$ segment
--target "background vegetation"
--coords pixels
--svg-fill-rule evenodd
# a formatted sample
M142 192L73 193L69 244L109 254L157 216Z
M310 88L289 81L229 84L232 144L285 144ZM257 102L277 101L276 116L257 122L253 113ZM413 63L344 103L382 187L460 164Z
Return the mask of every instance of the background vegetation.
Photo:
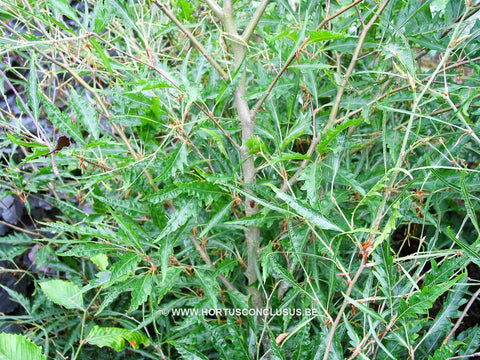
M479 42L478 5L469 1L430 0L284 1L135 1L110 0L80 1L3 1L0 10L1 77L0 142L2 149L0 193L2 283L4 332L0 337L0 353L11 358L246 359L444 359L475 354L480 345L478 309L479 184ZM266 309L291 311L278 316L173 315L170 310L177 309Z

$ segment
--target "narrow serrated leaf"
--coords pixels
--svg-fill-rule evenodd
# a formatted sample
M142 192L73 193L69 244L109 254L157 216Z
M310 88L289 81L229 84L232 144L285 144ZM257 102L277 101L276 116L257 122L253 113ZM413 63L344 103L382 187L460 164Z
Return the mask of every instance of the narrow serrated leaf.
M44 107L49 119L53 125L77 142L83 144L84 140L80 133L75 124L70 117L58 109L49 99L45 97L44 100Z
M271 264L274 271L279 276L285 281L293 287L309 296L311 296L306 290L305 291L301 285L294 279L292 274L285 269L276 259L272 254L269 259L269 263Z
M158 282L156 287L158 303L160 303L161 300L174 285L177 284L179 275L182 271L182 268L178 267L169 267L166 271L165 281Z
M225 149L224 141L223 140L221 135L211 129L201 128L200 130L204 131L212 137L215 143L220 151L225 157L225 158L230 159Z
M148 296L152 294L153 274L151 273L146 273L139 277L133 284L131 304L128 312L131 312L135 310L147 300Z
M274 190L278 197L284 201L291 208L296 211L296 215L303 217L307 220L311 222L315 225L322 229L338 231L339 233L344 231L339 227L328 220L314 210L308 206L295 199L272 185L270 187Z
M202 238L207 235L208 232L214 227L231 211L231 207L233 203L233 201L224 206L214 217L210 219L210 220L202 230L200 234L197 237Z
M131 252L127 252L121 256L119 261L113 264L111 270L111 277L108 285L112 285L122 277L126 275L133 274L137 267L137 265L141 258L138 254Z
M215 279L210 276L207 272L196 269L195 272L195 276L199 281L202 285L203 291L205 295L209 301L209 305L211 309L216 309L218 305L218 300L217 298L219 290L218 288L218 284Z
M169 234L174 232L181 226L187 222L196 212L196 200L190 200L189 203L173 213L166 226L153 242L155 244L159 242Z
M469 245L458 238L453 234L450 227L448 225L446 233L449 238L458 245L470 256L475 259L480 260L480 253L479 253L473 248Z
M39 113L40 103L38 91L37 78L36 68L35 65L36 61L34 55L30 59L30 68L27 85L28 91L28 97L29 95L28 103L35 119L33 120L37 121L39 117Z
M321 30L315 30L311 32L309 38L308 43L314 43L322 41L332 40L337 39L341 39L350 36L326 30L319 29Z
M182 359L189 360L208 360L209 358L191 346L184 345L179 343L174 345L176 349L182 357Z
M464 201L467 214L471 221L474 227L477 232L477 241L480 240L480 228L477 219L477 217L468 192L465 181L466 170L465 169L462 173L460 183L461 194Z
M348 300L348 302L357 308L364 313L381 322L386 322L386 320L379 314L372 309L365 305L357 301L345 294L342 295Z
M74 110L77 114L78 118L88 132L90 134L97 140L100 134L100 128L97 114L93 108L72 88L71 93L72 106Z
M93 243L87 243L89 244L84 244L76 246L69 250L62 252L56 254L60 256L92 257L97 255L106 253L119 251L121 249L117 246L109 244Z
M80 25L81 24L79 20L77 15L70 5L69 1L63 0L49 0L49 3L58 11L63 15L73 20L78 24Z
M103 50L101 46L98 42L96 38L90 36L89 41L93 47L99 55L103 62L103 63L109 72L112 77L114 74L110 64L110 60ZM97 20L96 18L95 21Z
M166 161L166 163L163 167L161 175L160 175L154 179L155 182L160 181L166 178L166 177L175 176L177 171L183 171L183 168L187 161L187 157L188 153L185 143L184 143L176 149L170 156Z

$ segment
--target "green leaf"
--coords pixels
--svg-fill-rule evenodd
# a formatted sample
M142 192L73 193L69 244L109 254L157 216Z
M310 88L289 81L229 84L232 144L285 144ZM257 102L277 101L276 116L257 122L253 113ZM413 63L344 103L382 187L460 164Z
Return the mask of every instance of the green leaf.
M129 308L128 312L131 312L135 310L147 300L148 296L150 296L152 292L153 279L153 275L151 272L144 274L137 279L133 284L132 296L130 308Z
M461 194L464 201L467 214L471 221L474 227L477 232L477 241L480 240L480 229L475 212L475 210L473 206L466 186L465 179L466 170L463 170L460 182Z
M39 119L40 104L38 88L37 79L37 74L35 65L36 61L34 55L30 59L30 70L28 78L27 86L28 90L28 97L29 95L28 104L33 114L35 121Z
M461 274L449 281L438 285L422 286L422 290L413 294L407 300L401 299L398 319L403 318L410 318L408 317L417 318L421 314L428 314L429 309L433 306L434 302L451 287L459 281L465 274Z
M391 233L396 229L396 220L401 217L401 215L398 210L399 210L400 204L397 202L392 205L392 213L383 229L381 234L375 238L375 239L374 243L372 247L372 252L379 245L389 238Z
M442 360L449 359L458 354L457 350L463 343L460 341L456 341L445 344L442 344L442 346L434 352L433 357L431 356L428 357L428 360ZM458 357L461 358L463 357Z
M435 320L424 335L422 341L423 342L428 338L428 353L433 353L438 346L453 326L454 322L451 320L458 318L462 312L458 309L468 301L464 298L468 287L466 284L458 283L449 293L445 301L442 301L442 310L436 315Z
M233 201L229 203L228 203L212 218L210 220L202 230L200 234L199 233L198 238L202 238L206 236L209 231L214 227L231 211L231 207L233 203Z
M330 40L339 39L350 37L350 36L326 30L315 30L311 32L310 31L310 36L308 42L309 43L313 43Z
M272 266L274 272L290 285L294 288L307 295L310 297L311 296L293 277L293 275L282 266L275 257L274 255L270 255L269 258L269 262Z
M166 271L165 278L165 280L158 283L156 287L157 293L158 302L159 304L162 299L172 287L178 283L178 278L183 269L179 267L168 267Z
M99 43L96 38L90 36L89 41L102 60L103 63L109 72L111 76L114 76L114 74L110 64L110 60L107 56L103 50L103 49ZM95 22L97 22L97 19L95 19Z
M119 280L124 276L133 274L137 267L138 263L141 259L141 256L135 253L131 252L127 252L121 256L119 261L114 263L111 269L111 277L108 286L112 285Z
M81 257L85 256L90 258L100 254L112 252L117 252L120 248L117 246L109 244L97 243L87 243L89 244L84 244L76 246L69 250L62 252L57 253L57 255L62 256L72 256Z
M180 209L175 211L165 227L162 231L153 242L155 244L159 242L168 235L174 232L183 225L193 216L197 213L196 200L192 199L184 206Z
M74 110L77 114L79 119L84 126L88 133L92 135L96 141L98 140L100 133L100 128L97 114L93 108L77 93L73 87L71 89L71 95L72 105Z
M349 302L350 303L364 313L381 322L386 322L386 320L379 314L372 309L365 305L344 294L343 295Z
M332 230L340 232L344 232L341 228L331 222L315 211L315 210L295 199L289 195L278 189L272 185L268 185L272 188L279 198L283 200L291 208L296 211L296 215L302 217L311 222L315 225L322 229L328 230Z
M473 248L469 245L458 238L452 233L450 226L448 226L446 230L447 230L446 233L449 238L458 245L470 256L475 259L480 260L480 253L479 253Z
M42 353L42 349L29 340L28 338L22 335L4 333L0 333L0 360L44 360L47 358Z
M64 307L68 309L75 309L84 310L83 299L82 293L80 288L72 282L61 280L48 280L40 283L40 287L45 294L49 300L56 304Z
M180 19L189 22L194 21L194 19L192 16L192 14L195 9L195 8L191 2L192 1L178 0L178 6L180 10Z
M202 285L203 290L206 297L209 301L209 307L212 309L217 309L218 305L218 301L217 297L219 292L218 285L217 281L211 276L207 272L196 269L195 272L195 276L199 281Z
M127 24L139 34L141 39L142 38L142 34L138 29L137 25L135 25L135 23L130 17L130 16L125 10L120 3L116 0L107 0L107 3L109 7L110 8L116 12L118 16L120 16L125 22L125 24Z
M322 140L320 142L317 147L317 151L321 154L329 151L328 145L332 140L336 138L339 133L351 126L359 126L364 120L362 117L357 119L351 119L347 121L343 122L336 126L332 129L327 129L326 136L322 136Z
M80 132L75 124L70 117L58 109L49 99L45 97L44 100L44 107L47 114L51 123L78 143L83 144L84 140Z
M77 224L71 225L66 223L60 222L38 222L45 226L51 228L48 230L55 230L56 233L69 232L81 235L86 235L106 239L116 239L118 235L112 230L106 227L101 226L100 224L90 223L93 226L86 226L82 224Z
M44 144L42 144L38 142L29 142L22 140L23 139L19 137L14 134L13 134L6 132L5 135L15 144L31 148L32 147L38 147L48 151L48 147Z
M175 344L175 347L182 357L182 359L189 360L208 360L209 358L194 348L194 347L181 344Z
M87 343L101 347L107 346L112 348L118 352L122 351L125 347L125 340L129 343L132 348L138 349L140 345L149 346L149 339L143 334L122 328L112 327L102 327L95 325L90 331L87 338L85 340Z
M75 12L70 5L70 3L66 0L49 0L49 3L57 10L63 15L73 20L79 25L81 25L81 24Z
M90 258L90 259L101 271L105 271L108 267L109 263L107 255L104 254L104 253L100 253L96 255Z
M188 151L184 142L183 144L177 148L166 161L167 162L164 166L160 175L154 179L155 182L163 180L166 178L171 176L174 177L177 171L183 171L184 166L187 162Z
M295 140L303 135L307 127L307 123L304 121L300 121L300 120L296 122L296 124L289 131L288 133L278 148L282 149L289 144Z
M412 54L411 50L403 45L394 43L387 43L382 49L383 54L385 55L385 59L392 57L396 57L402 64L411 76L415 76L416 72L414 64L414 58Z
M30 300L25 296L21 293L14 290L0 283L0 288L2 288L8 295L11 300L14 301L19 304L29 313L31 312L31 307Z
M220 151L225 157L225 158L229 159L229 157L225 149L225 145L221 135L214 131L209 129L203 128L199 129L203 131L204 131L212 137Z
M313 206L318 203L320 186L322 178L321 165L317 162L313 162L308 165L300 175L299 180L303 181L302 190L306 191L306 197L308 200L310 205Z
M268 154L268 150L264 142L256 135L255 135L251 137L245 142L245 146L246 146L251 149L246 153L251 154L257 154L259 153Z

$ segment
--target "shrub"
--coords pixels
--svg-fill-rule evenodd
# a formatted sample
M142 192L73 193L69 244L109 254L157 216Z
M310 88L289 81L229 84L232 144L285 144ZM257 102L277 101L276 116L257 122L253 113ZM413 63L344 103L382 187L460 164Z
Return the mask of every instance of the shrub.
M479 49L477 9L470 1L345 1L331 2L289 1L138 1L77 1L7 2L1 11L3 99L0 137L3 149L1 255L5 274L30 280L29 292L5 286L1 287L20 308L5 315L5 322L18 325L24 335L0 334L0 341L35 358L167 358L364 359L445 358L476 353L480 339L479 327L464 320L477 299L479 225L478 70Z

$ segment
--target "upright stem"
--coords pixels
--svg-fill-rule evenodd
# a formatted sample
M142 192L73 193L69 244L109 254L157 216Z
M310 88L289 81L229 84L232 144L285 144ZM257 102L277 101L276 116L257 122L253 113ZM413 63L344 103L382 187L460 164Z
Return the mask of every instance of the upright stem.
M234 102L236 107L242 130L242 144L240 148L240 154L242 162L243 180L244 184L252 184L256 183L257 170L255 167L253 155L248 154L249 148L244 144L254 135L255 123L255 118L254 114L250 109L246 100L246 80L245 71L242 71L240 81L234 92ZM245 236L247 244L247 275L248 285L253 285L257 280L257 268L259 252L260 228L256 226L249 226L245 231ZM231 46L234 58L234 73L243 65L247 49L246 43L265 8L268 1L263 1L257 10L244 35L243 41L231 40ZM223 16L224 14L223 22L227 33L233 39L238 39L239 37L235 24L233 14L233 8L231 0L226 0L224 3ZM247 196L244 201L245 207L245 216L249 217L259 212L258 205ZM256 288L250 287L249 293L253 295L252 301L255 307L261 307L262 302L260 294Z

